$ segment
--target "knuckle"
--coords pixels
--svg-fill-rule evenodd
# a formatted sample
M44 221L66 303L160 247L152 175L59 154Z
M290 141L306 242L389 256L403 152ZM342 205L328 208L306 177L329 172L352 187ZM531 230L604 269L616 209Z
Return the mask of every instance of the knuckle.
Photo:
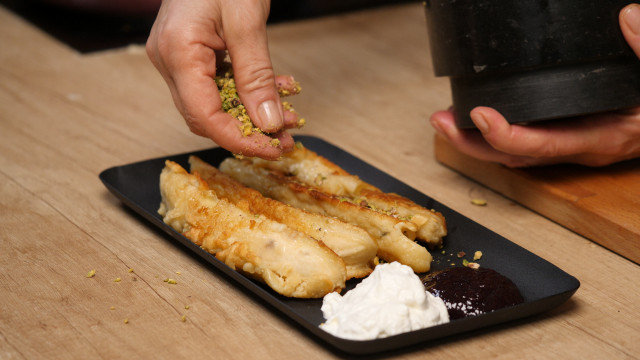
M271 67L267 64L252 64L250 68L238 73L236 80L237 85L245 92L251 92L262 89L273 87L275 83L275 76Z

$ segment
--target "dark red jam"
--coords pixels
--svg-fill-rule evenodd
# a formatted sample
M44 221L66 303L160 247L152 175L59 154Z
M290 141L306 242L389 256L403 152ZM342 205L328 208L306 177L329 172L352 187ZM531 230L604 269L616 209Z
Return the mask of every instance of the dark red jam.
M444 301L451 320L478 315L506 307L518 304L524 301L516 285L510 280L494 270L486 268L473 269L468 267L454 267L428 275L422 280L427 290Z

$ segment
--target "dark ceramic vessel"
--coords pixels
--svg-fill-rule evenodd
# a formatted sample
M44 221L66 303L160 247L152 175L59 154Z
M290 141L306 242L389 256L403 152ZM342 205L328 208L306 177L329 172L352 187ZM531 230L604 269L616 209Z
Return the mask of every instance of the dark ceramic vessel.
M622 0L426 0L425 5L432 58L436 76L450 76L456 122L462 128L474 127L468 114L475 106L490 106L501 112L510 122L515 123L564 118L632 107L640 105L640 62L625 41L619 28L618 13L625 5L636 1Z

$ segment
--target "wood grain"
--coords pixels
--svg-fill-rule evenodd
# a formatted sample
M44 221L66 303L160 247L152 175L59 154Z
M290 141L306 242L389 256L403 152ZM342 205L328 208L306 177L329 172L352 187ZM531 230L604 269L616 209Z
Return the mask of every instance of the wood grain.
M477 160L458 151L439 135L435 137L435 153L437 160L461 173L566 227L635 262L640 264L640 160L633 160L601 168L591 168L575 165L561 165L520 169L507 168L498 164Z
M173 106L168 89L138 46L82 56L0 7L0 257L0 359L41 358L66 359L89 358L197 359L202 358L255 359L320 359L342 357L241 290L124 207L104 189L97 176L105 168L139 160L212 147L211 141L191 134ZM433 157L433 132L426 124L429 113L448 106L450 96L446 79L432 78L422 10L418 3L332 17L276 25L268 28L273 63L278 73L294 73L304 88L293 104L310 121L302 132L324 138L575 275L583 283L577 294L561 308L531 319L426 344L404 351L384 355L399 358L635 358L640 351L640 290L637 285L639 266L439 165ZM589 192L567 183L565 192L569 197L588 198ZM472 206L469 199L480 196L489 200L486 207ZM168 276L178 280L175 286L162 281ZM96 269L95 278L85 278L90 269Z

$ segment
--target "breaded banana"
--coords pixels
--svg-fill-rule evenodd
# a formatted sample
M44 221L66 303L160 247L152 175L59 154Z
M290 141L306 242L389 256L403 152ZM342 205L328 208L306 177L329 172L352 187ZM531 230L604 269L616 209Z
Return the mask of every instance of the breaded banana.
M445 217L440 213L433 210L429 210L402 196L392 193L386 193L366 189L361 191L359 196L355 197L356 201L364 202L371 208L390 213L392 215L409 221L417 226L416 238L424 242L433 247L442 244L442 239L447 233Z
M280 171L288 175L292 175L300 182L309 186L316 187L324 192L335 195L342 196L349 196L360 193L361 190L378 190L377 188L361 180L356 176L350 174L329 160L304 147L300 142L297 142L293 151L285 154L279 160L275 161L266 160L259 158L252 158L250 159L255 165L266 168Z
M426 249L413 241L417 228L415 224L390 215L375 211L369 208L320 191L295 181L280 172L253 165L250 161L227 158L220 165L220 170L247 186L256 189L266 196L308 211L334 217L363 228L378 243L378 257L390 262L397 261L411 267L417 272L425 272L429 270L432 257Z
M339 291L345 286L346 270L343 260L327 247L306 235L260 215L254 215L233 205L226 200L218 198L205 182L198 177L189 174L176 163L168 161L160 176L160 187L162 202L158 211L163 217L164 222L204 249L214 254L221 261L233 269L241 271L264 281L274 290L282 295L303 298L319 298L333 291Z
M402 196L383 192L374 186L363 181L356 176L350 174L331 161L306 148L297 142L294 151L286 154L278 161L270 161L256 158L250 159L255 165L279 171L294 176L296 180L306 185L315 187L324 192L335 195L342 196L355 203L361 203L375 210L410 221L417 226L416 238L425 242L431 246L440 245L447 232L445 219L440 213L425 208Z
M191 173L196 174L203 179L218 197L226 199L233 204L246 211L257 214L261 214L270 219L286 225L293 229L304 233L317 240L321 241L343 259L346 265L347 279L355 277L364 277L372 272L378 246L366 231L358 227L333 218L302 210L263 196L257 191L247 187L198 158L191 155L189 159Z

